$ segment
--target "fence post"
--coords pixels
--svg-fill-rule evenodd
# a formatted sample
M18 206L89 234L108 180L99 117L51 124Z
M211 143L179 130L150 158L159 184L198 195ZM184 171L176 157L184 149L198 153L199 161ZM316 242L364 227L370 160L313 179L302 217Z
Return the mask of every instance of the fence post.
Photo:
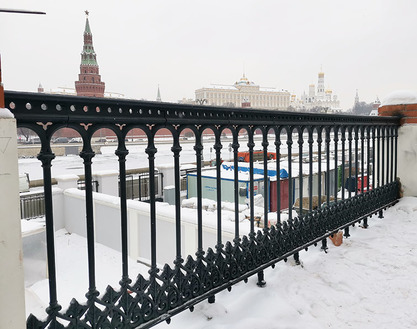
M108 171L103 171L97 172L93 174L93 180L97 181L98 185L98 192L101 193L114 196L119 197L119 189L118 180L119 172L115 170L106 170Z
M25 328L25 300L23 258L20 215L17 149L17 134L16 121L10 111L0 107L0 216L0 315L0 328L17 329Z
M415 174L417 159L417 147L416 143L417 137L417 94L413 92L398 91L392 93L385 98L378 110L379 116L401 116L401 125L398 131L398 140L394 144L394 150L390 152L394 159L393 168L392 168L394 179L399 178L401 183L403 196L417 196L417 177ZM396 132L393 137L397 139Z

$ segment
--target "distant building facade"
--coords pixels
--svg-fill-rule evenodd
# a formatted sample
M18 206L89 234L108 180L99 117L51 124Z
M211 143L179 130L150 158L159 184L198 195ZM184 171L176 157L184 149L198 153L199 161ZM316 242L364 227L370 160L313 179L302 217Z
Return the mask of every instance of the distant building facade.
M320 109L324 111L335 112L340 111L340 103L338 99L337 95L333 94L333 90L325 88L324 79L324 73L319 71L318 76L318 82L317 87L313 84L309 84L309 90L308 95L304 92L298 101L294 96L291 104L296 110L303 111L303 110L308 111L315 109Z
M75 87L77 96L98 97L104 97L105 83L101 81L101 77L99 73L99 68L96 57L96 54L94 50L91 31L88 18L88 11L86 11L86 21L84 33L84 41L83 50L81 54L81 58L80 73L78 77L78 81L75 82Z
M290 92L283 90L280 91L274 88L267 88L261 87L250 81L249 81L244 74L243 77L232 85L212 85L209 87L204 87L196 90L195 95L196 103L203 105L223 106L230 107L248 107L261 109L278 110L287 110L290 104Z

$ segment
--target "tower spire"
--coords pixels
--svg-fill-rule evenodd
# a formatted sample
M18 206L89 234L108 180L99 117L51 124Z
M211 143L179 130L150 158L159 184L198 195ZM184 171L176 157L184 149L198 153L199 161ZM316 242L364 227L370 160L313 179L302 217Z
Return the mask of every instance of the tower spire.
M83 50L81 54L81 61L79 79L75 82L75 86L76 90L78 96L99 97L104 97L105 83L101 81L101 77L99 73L99 68L96 57L96 54L94 50L91 30L88 17L89 17L89 13L86 9L85 13L86 15L86 20L84 32L84 39Z
M356 88L355 102L356 105L357 103L358 105L359 101L358 88L357 90Z
M161 98L159 84L158 85L157 96L156 100L157 102L161 102L162 101Z

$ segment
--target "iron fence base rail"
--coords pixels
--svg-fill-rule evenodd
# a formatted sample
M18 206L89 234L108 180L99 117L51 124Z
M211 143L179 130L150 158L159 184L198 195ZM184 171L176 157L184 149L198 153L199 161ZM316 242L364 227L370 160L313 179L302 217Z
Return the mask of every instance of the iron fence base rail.
M166 263L160 274L152 270L147 280L140 274L134 284L122 284L118 292L109 286L101 299L97 295L84 305L73 299L68 309L63 314L57 310L50 314L44 322L30 314L27 323L27 329L58 328L84 329L89 328L149 328L163 321L170 322L171 317L187 309L193 309L194 305L226 289L230 290L233 285L248 278L281 261L319 242L338 231L358 222L363 221L396 203L398 199L399 183L394 182L387 185L316 210L303 217L298 217L259 231L255 234L248 237L244 236L240 242L228 242L215 253L210 247L205 255L200 255L194 260L190 255L184 264L179 263L172 269ZM65 327L61 324L62 320L68 323Z

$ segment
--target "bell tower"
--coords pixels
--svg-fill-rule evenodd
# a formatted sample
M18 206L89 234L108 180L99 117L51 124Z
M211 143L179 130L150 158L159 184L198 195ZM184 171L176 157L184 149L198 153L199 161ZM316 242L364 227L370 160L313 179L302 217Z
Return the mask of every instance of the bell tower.
M81 58L80 73L78 76L78 81L75 81L75 87L77 96L98 97L104 97L105 83L101 81L101 77L99 73L99 67L96 58L96 54L94 50L91 31L88 18L89 12L85 10L86 17L86 21L84 33L84 41L83 50L81 54Z

